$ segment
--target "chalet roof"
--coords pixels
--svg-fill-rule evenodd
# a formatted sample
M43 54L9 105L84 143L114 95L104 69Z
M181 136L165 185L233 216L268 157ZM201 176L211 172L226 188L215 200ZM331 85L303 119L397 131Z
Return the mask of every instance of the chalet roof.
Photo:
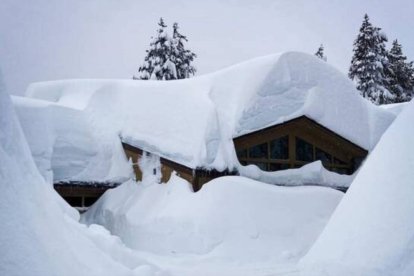
M202 167L219 169L231 168L238 164L233 145L233 138L301 116L306 116L363 148L368 150L372 148L393 119L394 115L373 105L359 96L351 81L340 72L325 62L310 55L296 52L288 52L259 58L233 66L215 73L184 80L170 81L102 80L71 80L37 83L29 86L26 96L49 101L71 108L81 110L100 131L116 133L125 142L191 168Z

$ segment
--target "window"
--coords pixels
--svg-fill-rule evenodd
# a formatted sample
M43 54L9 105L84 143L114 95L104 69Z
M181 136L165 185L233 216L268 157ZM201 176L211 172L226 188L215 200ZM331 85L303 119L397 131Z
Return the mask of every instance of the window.
M245 149L243 150L241 150L237 151L237 157L240 158L247 158L247 150Z
M285 160L289 158L289 149L288 136L285 136L271 141L270 144L270 158L273 159L283 159Z
M332 161L332 156L324 151L316 147L315 150L315 160L319 160L324 164L330 164Z
M301 139L296 137L296 160L310 162L314 160L313 156L314 154L313 149L313 145Z
M288 169L290 168L289 164L272 163L270 163L269 166L269 171L276 171L281 170Z
M249 149L249 157L252 158L268 158L268 148L267 143L265 143L258 145L254 146Z
M363 159L356 156L352 156L351 152L347 152L348 147L341 148L342 144L333 139L326 139L322 137L319 139L316 132L312 134L305 132L289 132L284 132L270 132L262 134L260 133L256 136L241 140L240 143L235 143L237 156L241 165L246 165L253 164L264 171L278 171L293 168L299 168L307 164L316 160L320 160L325 168L332 171L343 174L348 174L353 172L360 164Z
M85 207L88 207L94 204L98 199L98 197L85 197L84 202Z
M73 207L82 207L82 197L78 196L69 196L67 197L63 197L67 203Z

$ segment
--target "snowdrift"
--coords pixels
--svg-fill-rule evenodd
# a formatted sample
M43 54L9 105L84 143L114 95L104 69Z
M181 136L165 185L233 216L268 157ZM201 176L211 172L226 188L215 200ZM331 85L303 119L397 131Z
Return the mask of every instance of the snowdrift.
M414 102L410 102L385 133L372 153L371 153L329 222L326 228L310 251L302 261L304 275L330 275L334 276L349 275L400 275L414 275L414 184L414 152L413 143L414 131L412 120L414 113Z
M239 268L239 273L244 270L239 267L253 266L257 268L296 262L300 257L304 255L317 237L340 200L343 194L333 189L316 187L279 187L262 183L242 177L231 176L215 179L196 193L192 192L189 183L174 175L168 184L143 183L127 182L114 189L108 191L82 217L82 222L100 224L122 239L127 246L140 251L151 252L155 255L168 258L170 265L176 257L182 262L175 270L185 267L194 269L189 275L240 275L236 274L226 274L223 269L235 266ZM183 265L183 260L194 259ZM214 270L218 265L222 268ZM251 275L245 271L244 275ZM177 273L176 275L188 275Z
M303 166L299 168L282 170L273 172L268 172L260 170L257 166L253 165L244 166L239 169L240 174L251 179L259 180L264 183L273 184L281 186L320 186L344 189L348 188L357 174L358 170L351 175L343 175L330 171L325 168L320 160L319 160Z
M295 52L288 52L259 58L236 65L215 73L190 79L173 81L101 80L72 80L38 83L32 84L28 89L27 96L52 102L83 111L90 121L106 130L120 135L124 141L143 149L192 168L201 167L222 170L239 166L234 149L232 139L243 134L305 115L364 148L370 150L394 118L393 114L377 107L360 97L354 86L348 78L326 63L313 56Z
M130 178L132 170L126 159L118 136L114 133L108 133L95 126L84 113L78 110L55 104L50 102L20 97L12 97L23 131L26 137L34 160L42 176L50 183L62 181L116 182L121 183Z
M119 240L112 236L101 227L96 225L89 228L78 223L79 215L76 210L70 207L55 193L38 172L16 116L9 96L0 88L0 185L2 196L0 203L0 219L2 223L0 229L0 275L15 276L23 275L38 276L108 275L134 275L133 270L138 274L144 268L149 266L125 247ZM149 275L154 275L155 270L147 270Z

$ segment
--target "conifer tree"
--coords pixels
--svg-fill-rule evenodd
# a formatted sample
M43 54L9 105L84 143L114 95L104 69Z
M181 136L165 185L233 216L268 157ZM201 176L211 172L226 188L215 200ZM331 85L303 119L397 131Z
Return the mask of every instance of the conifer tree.
M169 36L166 30L167 24L166 26L162 18L160 18L159 25L156 36L151 38L150 48L146 51L147 53L143 64L138 68L139 75L132 78L137 79L146 80L150 79L157 80L168 80L188 78L195 74L196 70L192 63L196 55L185 47L184 43L188 41L186 37L178 32L178 24L174 22L173 29L173 37Z
M396 97L395 102L403 102L411 100L414 90L414 75L413 62L407 62L407 57L403 55L401 44L399 44L397 40L394 40L391 49L388 54L388 61L389 61L386 72L388 79L388 83L387 87L390 92Z
M324 54L324 47L322 43L315 54L315 56L316 56L325 61L327 61L327 57Z
M189 50L185 48L184 42L188 42L187 37L178 32L179 26L178 28L178 23L173 23L173 43L174 47L172 53L172 61L176 64L177 74L178 79L188 78L196 73L196 68L192 64L195 57L196 59L196 54Z
M157 80L165 80L176 79L176 75L175 66L170 60L171 50L171 38L168 34L166 30L167 24L166 26L162 17L158 24L159 28L155 37L151 37L150 47L145 58L144 62L138 69L139 73L138 77L132 77L135 79L139 79L146 80L150 79Z
M388 64L385 43L387 39L384 33L382 33L380 28L374 26L369 22L369 18L367 14L365 14L363 22L360 28L359 33L354 43L353 55L349 72L349 76L352 80L356 81L357 87L363 97L368 99L376 104L383 104L395 101L395 96L390 93L385 87L387 86L387 79L385 75L385 68Z

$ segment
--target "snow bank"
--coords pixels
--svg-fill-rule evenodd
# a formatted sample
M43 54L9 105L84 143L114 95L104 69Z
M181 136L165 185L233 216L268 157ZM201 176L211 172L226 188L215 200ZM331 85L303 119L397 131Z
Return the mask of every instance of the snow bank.
M118 137L113 133L109 133L100 129L90 122L85 114L81 111L45 101L19 97L12 97L13 102L33 157L38 168L43 177L50 183L62 181L76 181L123 182L131 176L131 168L127 161Z
M197 193L193 193L189 184L174 174L167 185L159 184L127 182L116 188L108 191L83 215L82 220L86 223L99 223L121 238L127 246L140 251L151 252L156 255L171 258L172 263L175 257L182 262L192 256L198 260L185 266L199 266L201 262L210 268L220 263L224 266L239 266L246 267L255 263L256 267L294 262L304 255L317 237L336 206L342 197L342 193L333 189L316 187L279 187L258 182L242 177L231 176L218 178L206 185ZM227 275L219 270L214 273L203 271L202 275ZM201 261L195 256L200 256Z
M257 166L253 165L243 166L239 168L240 175L266 183L287 186L299 186L303 185L314 186L321 186L344 189L349 187L357 172L351 175L345 175L336 173L329 171L323 166L321 161L319 160L303 166L299 168L282 170L273 172L268 172L260 170Z
M0 185L2 196L0 203L0 219L2 223L0 229L0 275L16 276L25 275L37 276L54 275L58 276L87 275L132 275L148 265L112 237L98 226L87 227L78 223L79 215L76 210L68 206L53 190L44 180L38 172L16 116L9 96L0 88ZM155 275L156 269L152 269L147 275ZM118 259L114 258L117 253Z
M309 117L369 151L375 145L381 135L394 118L393 114L377 107L360 97L350 80L331 66L315 57L303 53L289 52L259 58L236 65L215 73L190 79L173 81L101 80L75 80L35 83L28 88L27 96L57 103L82 110L93 123L122 136L125 142L192 168L200 167L221 169L238 167L232 139L237 136L304 115Z
M413 143L414 131L412 120L414 116L414 102L410 102L401 113L383 136L374 150L369 156L344 198L333 215L326 228L310 251L301 262L305 271L304 275L333 275L337 276L346 275L414 275L414 269L414 184L414 152Z

